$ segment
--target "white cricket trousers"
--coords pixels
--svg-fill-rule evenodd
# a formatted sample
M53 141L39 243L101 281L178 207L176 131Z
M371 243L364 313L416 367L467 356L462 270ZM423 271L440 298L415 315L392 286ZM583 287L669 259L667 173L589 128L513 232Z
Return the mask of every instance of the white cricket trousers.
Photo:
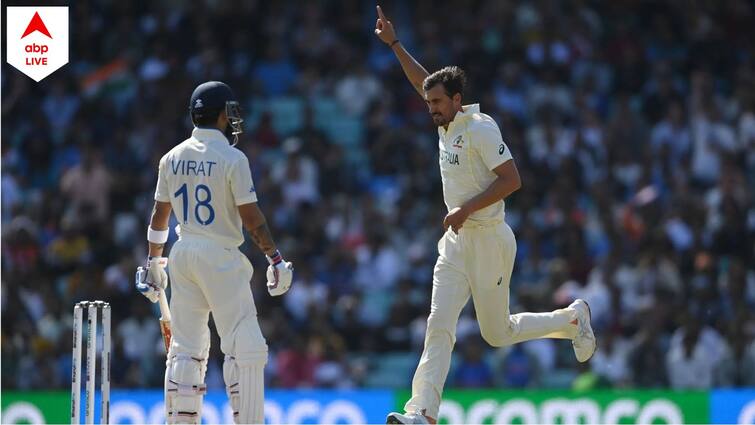
M200 357L209 345L209 334L208 319L211 311L221 343L221 350L224 354L239 357L256 353L267 353L267 346L257 320L257 313L250 286L253 269L249 259L235 247L225 247L210 239L184 236L173 245L168 259L171 290L170 304L173 336L171 350Z
M574 312L567 310L558 310L548 313L525 313L509 315L509 287L516 251L516 240L510 227L504 222L482 225L467 221L457 235L450 228L438 242L439 257L434 269L431 308L428 320L423 352L412 382L412 398L404 405L407 412L419 412L437 420L444 383L448 375L458 319L471 294L483 339L492 346L499 347L537 338L574 338L577 329L569 323L577 317Z
M202 412L202 392L185 390L187 385L203 385L210 345L209 316L211 311L220 339L220 348L226 356L223 365L223 376L236 423L264 423L264 382L263 369L267 359L267 346L258 322L250 285L253 271L251 262L235 247L222 246L214 240L184 234L171 248L168 264L171 286L170 308L173 318L172 323L173 337L166 364L165 383L166 415L176 414L168 423L184 422L199 423L196 417L182 418L181 414L190 416Z

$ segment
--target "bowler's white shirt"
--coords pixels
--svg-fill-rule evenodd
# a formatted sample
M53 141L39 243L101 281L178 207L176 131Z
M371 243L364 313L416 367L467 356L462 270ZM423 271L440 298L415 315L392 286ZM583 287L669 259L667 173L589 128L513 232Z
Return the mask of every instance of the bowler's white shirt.
M444 201L449 211L484 191L498 177L492 170L512 158L510 151L502 139L501 133L495 121L489 116L480 112L478 104L462 106L463 111L458 112L446 130L442 127L438 127L440 152L439 159L443 189ZM505 201L501 200L471 214L468 219L473 222L484 223L504 220Z
M155 201L170 202L181 228L181 235L192 235L205 237L216 241L225 246L240 246L243 242L242 223L237 206L258 201L247 157L244 153L230 145L223 133L217 129L195 128L190 137L169 151L160 159Z

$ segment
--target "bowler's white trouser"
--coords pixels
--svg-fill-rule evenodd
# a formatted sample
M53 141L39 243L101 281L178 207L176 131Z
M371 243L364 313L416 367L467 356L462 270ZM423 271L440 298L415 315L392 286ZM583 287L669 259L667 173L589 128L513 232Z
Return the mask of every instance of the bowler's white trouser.
M577 328L569 323L576 318L575 312L563 309L548 313L525 313L509 315L509 287L516 251L516 242L513 232L505 222L488 225L480 225L467 221L457 235L450 228L438 242L439 257L434 269L432 299L423 352L412 382L412 398L404 405L407 412L417 411L437 420L443 387L449 371L452 349L455 342L456 325L461 311L471 294L483 339L491 345L498 347L538 338L574 338Z
M210 311L220 338L222 352L236 361L234 367L241 367L241 375L245 375L245 368L260 369L267 361L267 346L259 326L250 285L253 269L248 259L235 247L222 246L211 239L183 235L173 246L169 258L169 271L171 290L170 307L172 315L172 341L168 360L180 354L186 354L201 359L207 357L210 340L208 322ZM244 421L263 423L262 408L262 373L255 373L255 383L245 383L253 386L248 394L240 394L241 398L253 396L256 400L252 401L253 411ZM248 406L242 399L241 405Z

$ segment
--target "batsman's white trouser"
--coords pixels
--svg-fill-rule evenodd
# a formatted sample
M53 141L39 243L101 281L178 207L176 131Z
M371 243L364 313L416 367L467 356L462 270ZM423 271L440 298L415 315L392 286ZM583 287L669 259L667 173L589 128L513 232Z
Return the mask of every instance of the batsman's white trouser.
M576 334L576 326L569 323L576 318L576 312L564 309L548 313L525 313L509 315L509 285L516 252L516 242L513 232L505 222L488 225L481 225L467 222L457 235L449 228L438 244L439 257L434 269L432 299L423 352L412 382L412 398L404 405L407 412L418 411L437 420L443 387L449 371L452 349L455 342L455 332L459 315L471 294L483 339L491 345L498 347L538 338L573 338Z
M263 374L259 372L267 361L267 346L258 324L256 308L252 296L250 285L253 269L248 259L235 247L220 246L218 242L208 239L183 235L172 247L169 258L169 272L171 289L172 337L169 359L182 354L197 358L207 356L210 335L208 325L209 315L212 311L215 326L220 337L222 353L235 358L235 367L241 367L240 371L233 374L235 379L243 378L259 380L255 383L243 382L239 389L240 406L255 406L255 412L240 412L240 416L249 421L264 421L261 408L257 412L257 406L262 406ZM204 382L188 382L184 379L183 385L198 385ZM198 373L186 375L191 380L197 380ZM247 368L256 372L248 375ZM245 394L241 393L247 388L252 388ZM227 385L240 384L236 381ZM245 401L250 397L256 400Z

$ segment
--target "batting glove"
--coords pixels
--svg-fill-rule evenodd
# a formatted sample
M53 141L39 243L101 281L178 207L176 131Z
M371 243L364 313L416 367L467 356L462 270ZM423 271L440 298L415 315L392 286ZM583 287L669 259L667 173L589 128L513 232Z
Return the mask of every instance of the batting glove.
M168 276L165 270L168 259L165 257L148 257L147 272L148 270L147 281L157 288L163 290L167 289L168 283Z
M293 276L293 266L291 262L284 261L278 250L273 256L267 256L269 264L266 275L267 277L267 289L271 296L279 296L285 294L288 290L290 288Z
M161 257L150 257L146 268L141 266L137 268L135 279L135 286L138 291L153 303L159 301L159 291L167 288L168 282L168 278L164 268L167 264L167 258Z
M140 265L136 270L135 283L136 289L149 300L153 303L157 302L159 299L159 289L155 288L154 286L147 282L147 278L148 270Z

